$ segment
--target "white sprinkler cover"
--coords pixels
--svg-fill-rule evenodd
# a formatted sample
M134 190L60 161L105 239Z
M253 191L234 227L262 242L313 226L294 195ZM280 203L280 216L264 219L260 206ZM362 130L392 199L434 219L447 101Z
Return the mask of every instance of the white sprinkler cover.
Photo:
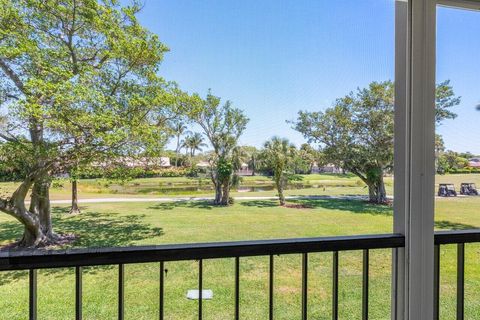
M198 300L199 298L199 290L188 290L187 293L187 298L193 300ZM202 290L202 300L211 300L213 297L213 291L211 290Z

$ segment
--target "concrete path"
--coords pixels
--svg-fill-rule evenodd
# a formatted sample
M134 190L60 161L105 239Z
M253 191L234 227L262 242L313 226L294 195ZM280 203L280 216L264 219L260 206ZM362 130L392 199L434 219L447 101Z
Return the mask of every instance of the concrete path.
M101 198L83 199L79 199L78 203L111 203L134 202L175 202L196 201L200 201L213 200L213 197L176 197L174 198L163 197L159 198ZM287 196L286 200L303 199L326 200L330 199L345 200L365 200L368 198L365 196L357 196L353 195L347 196ZM243 196L241 197L235 197L235 200L241 201L244 200L275 200L279 197L271 196ZM52 200L51 203L54 204L70 204L72 200Z

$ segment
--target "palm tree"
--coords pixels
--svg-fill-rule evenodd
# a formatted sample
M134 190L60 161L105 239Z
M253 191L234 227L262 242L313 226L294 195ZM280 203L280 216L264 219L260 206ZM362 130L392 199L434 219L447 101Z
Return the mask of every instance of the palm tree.
M232 157L233 171L237 171L241 169L243 163L248 160L249 156L249 155L247 151L244 147L240 146L236 146L232 151Z
M193 157L195 156L195 152L198 150L199 151L203 151L203 147L206 147L207 145L208 144L204 143L204 139L202 135L197 132L192 135L186 137L183 145L188 149L190 150L190 156Z
M186 134L189 134L189 131L187 131L188 128L183 121L177 121L172 124L171 128L173 132L176 139L176 147L175 151L176 155L175 162L175 167L179 166L178 165L178 161L179 155L181 149L184 145L184 141L181 141L181 137Z
M262 156L265 166L269 169L273 171L273 177L276 189L277 189L279 200L281 206L285 205L284 189L288 181L291 171L292 163L296 153L296 149L294 145L289 142L288 139L276 137L273 137L272 139L264 144L264 149L262 153Z

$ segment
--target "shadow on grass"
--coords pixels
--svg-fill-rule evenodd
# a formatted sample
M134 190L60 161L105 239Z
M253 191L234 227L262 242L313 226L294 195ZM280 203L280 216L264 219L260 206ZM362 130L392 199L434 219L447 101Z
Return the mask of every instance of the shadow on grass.
M301 204L305 207L314 209L319 208L331 210L340 211L350 212L358 214L362 214L379 215L390 216L393 214L393 210L391 206L385 205L379 205L373 204L363 200L349 199L298 199L294 200L291 200L292 203Z
M55 231L59 233L70 234L75 234L77 240L70 246L77 247L106 247L129 246L133 245L138 241L163 235L162 228L153 227L143 222L146 215L135 214L127 215L111 212L106 213L90 212L83 208L83 213L76 215L66 215L70 208L62 207L54 207L52 210L52 221ZM9 221L0 223L0 243L12 242L21 237L23 232L23 228L20 223L13 221Z
M375 205L362 200L352 199L337 199L333 198L331 199L293 199L287 200L287 203L299 205L304 209L315 209L319 208L338 211L353 212L351 213L363 214L380 215L391 216L393 213L393 209L387 205ZM245 201L239 202L242 206L263 208L278 207L278 200L253 200L251 201Z
M145 214L134 214L126 215L113 212L104 213L94 212L90 212L85 210L80 214L68 217L64 215L66 209L56 207L52 209L53 217L53 224L56 231L61 233L74 234L77 238L73 245L76 247L106 247L129 246L133 245L137 241L157 237L163 235L162 228L153 227L143 222Z
M52 220L55 231L59 233L71 234L75 234L77 240L69 247L107 247L132 246L138 241L152 238L162 236L163 232L161 228L154 227L143 222L145 215L126 215L113 212L104 213L94 212L90 212L84 208L81 214L69 216L65 214L70 209L63 207L54 207L52 210ZM18 222L11 221L0 223L0 242L4 243L15 240L21 237L23 230L22 226ZM14 272L4 272L0 273L0 285L6 284L21 279L26 279L27 272L23 271L16 271ZM42 271L42 274L51 275L61 277L75 274L73 268L64 268L60 269L47 269ZM114 268L116 266L105 266L101 267L93 267L85 268L85 272L92 273L103 270Z
M214 206L212 201L194 200L187 200L183 201L178 201L166 202L158 203L149 207L148 208L148 209L157 210L172 210L176 208L191 208L208 210L212 210L212 208L216 206Z
M434 226L435 224L435 228L436 228L444 230L462 230L477 229L478 227L472 225L455 222L445 221L447 220L444 220L440 221L435 221Z
M246 207L253 207L264 208L279 207L279 205L278 200L242 200L244 201L239 201L239 204Z

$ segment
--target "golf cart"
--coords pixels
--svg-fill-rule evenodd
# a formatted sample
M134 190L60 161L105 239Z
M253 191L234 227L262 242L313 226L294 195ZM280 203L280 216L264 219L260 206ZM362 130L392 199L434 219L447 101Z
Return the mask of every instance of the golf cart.
M451 196L456 197L457 195L457 193L453 184L440 184L439 187L438 192L438 196L443 197L449 197Z
M477 191L475 183L461 183L460 194L465 195L478 195L478 191Z

